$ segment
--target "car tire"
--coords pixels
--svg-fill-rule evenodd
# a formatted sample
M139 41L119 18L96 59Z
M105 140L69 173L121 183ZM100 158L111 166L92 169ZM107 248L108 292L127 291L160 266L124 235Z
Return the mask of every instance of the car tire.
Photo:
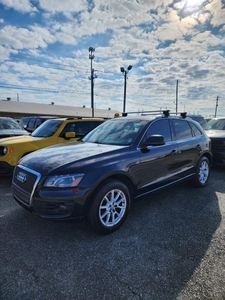
M209 161L207 157L201 157L196 167L195 183L196 187L204 187L207 183L209 179L210 171L211 167Z
M91 198L90 203L87 214L87 220L90 226L97 232L106 234L111 233L118 229L124 222L128 214L130 208L131 200L131 196L128 188L122 181L112 180L103 185Z

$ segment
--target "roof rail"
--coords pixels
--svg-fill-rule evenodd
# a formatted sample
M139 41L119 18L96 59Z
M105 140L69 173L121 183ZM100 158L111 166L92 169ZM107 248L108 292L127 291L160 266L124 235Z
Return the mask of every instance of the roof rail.
M122 116L126 117L129 114L134 114L141 113L141 116L154 115L162 114L166 117L169 117L171 115L178 115L176 116L180 115L180 116L185 119L187 116L187 112L170 112L170 110L155 110L153 111L147 111L139 112L141 111L133 112L124 112L123 111Z
M163 114L166 116L164 117L168 117L170 114L170 110L167 110L163 111Z
M166 115L164 116L169 116L169 114L170 110L153 110L151 111L141 111L143 112L139 111L125 112L122 113L122 116L127 116L129 114L140 114L140 112L142 116L149 115L156 115L161 114L159 113Z
M67 120L82 119L102 119L107 120L110 118L104 117L97 117L83 116L69 117L59 116L61 117L55 117L58 118L66 118Z
M185 119L187 116L187 112L170 112L170 115L175 115L179 117L180 116Z
M187 112L182 112L184 113L180 113L181 117L185 119L187 116Z

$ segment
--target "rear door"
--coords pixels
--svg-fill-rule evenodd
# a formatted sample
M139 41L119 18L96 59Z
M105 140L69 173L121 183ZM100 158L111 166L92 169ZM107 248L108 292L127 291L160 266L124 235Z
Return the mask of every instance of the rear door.
M200 154L202 151L201 142L200 137L201 133L195 125L195 130L197 130L199 134L200 135L194 133L194 131L189 124L189 122L184 119L173 119L171 120L173 131L173 136L174 140L176 140L178 146L179 160L178 165L180 176L181 177L188 175L194 172L195 167Z

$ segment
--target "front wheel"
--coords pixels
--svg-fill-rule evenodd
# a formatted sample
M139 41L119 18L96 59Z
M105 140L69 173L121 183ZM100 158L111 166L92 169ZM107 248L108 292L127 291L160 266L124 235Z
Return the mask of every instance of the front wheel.
M202 157L199 161L196 167L195 184L198 187L204 187L207 183L209 179L210 171L210 164L208 159L206 158L208 157Z
M114 180L107 183L96 192L90 200L90 204L87 213L87 220L90 226L97 231L101 233L110 233L116 230L122 225L126 218L128 214L130 206L131 200L130 192L127 187L124 183L119 181Z

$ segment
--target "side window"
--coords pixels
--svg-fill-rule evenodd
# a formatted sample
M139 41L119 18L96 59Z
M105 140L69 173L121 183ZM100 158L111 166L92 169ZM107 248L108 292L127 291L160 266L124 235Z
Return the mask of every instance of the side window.
M65 133L68 132L75 132L75 128L76 124L71 122L69 123L67 123L62 131L60 135L60 137L65 137Z
M104 122L100 122L94 121L96 122L91 122L91 129L89 130L91 130L103 123Z
M23 118L20 120L20 124L22 128L28 127L27 126L29 119L30 118Z
M87 134L91 129L91 122L77 122L76 124L76 128L75 133L76 131L76 136L83 136Z
M28 125L26 126L29 128L34 128L35 119L33 118L32 117L29 121Z
M163 135L165 139L166 143L167 142L172 140L171 136L171 132L170 125L168 120L158 120L154 122L153 122L148 129L148 130L144 139L144 140L151 136L152 135L156 134Z
M42 123L41 119L37 118L39 119L36 119L35 128L39 127Z
M189 138L192 138L192 132L188 122L184 120L180 120L179 119L175 120L172 120L173 125L175 133L175 139L178 140Z
M86 135L86 133L90 131L90 126L91 122L79 122L75 121L77 122L71 122L66 124L66 125L62 131L60 135L60 137L65 137L65 133L68 132L74 132L76 133L76 137L80 137Z
M196 125L190 122L189 125L191 126L193 134L195 135L193 136L198 136L202 135L202 132L198 129Z

